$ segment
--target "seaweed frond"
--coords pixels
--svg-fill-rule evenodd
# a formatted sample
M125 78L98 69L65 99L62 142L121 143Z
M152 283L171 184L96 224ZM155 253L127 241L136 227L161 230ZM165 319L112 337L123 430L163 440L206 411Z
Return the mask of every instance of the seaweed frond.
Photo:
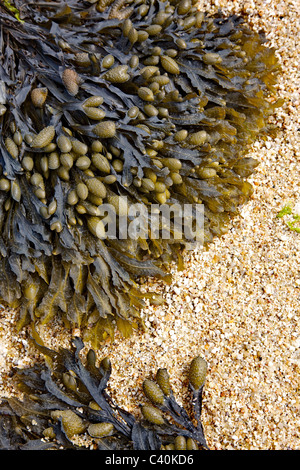
M168 372L164 369L158 369L155 381L145 380L143 385L145 396L150 400L151 404L140 405L142 414L140 420L117 405L106 390L111 373L110 359L105 356L97 366L95 352L91 349L87 352L84 364L80 353L84 346L80 338L75 338L73 346L70 350L62 348L57 352L38 344L38 349L46 356L45 364L38 364L30 368L16 370L14 376L19 390L23 392L24 399L11 398L3 399L0 405L0 449L17 450L75 449L120 450L155 450L186 449L195 450L208 449L201 421L202 397L207 365L204 359L197 357L191 363L189 375L192 405L195 416L191 418L184 408L176 402L169 381Z
M126 337L133 329L144 326L140 313L145 304L145 297L140 288L140 278L153 277L171 282L170 265L175 262L181 268L184 251L190 247L197 232L204 247L227 231L232 218L238 215L240 206L248 201L254 191L247 179L255 170L259 162L246 155L250 144L268 130L268 118L282 102L276 95L275 84L280 67L273 48L266 47L263 34L254 32L241 17L233 15L226 17L220 12L214 15L198 11L195 2L157 1L106 1L90 2L71 0L67 3L24 0L0 3L0 296L4 304L21 309L17 328L30 324L46 324L59 316L68 328L79 327L96 348L105 337L113 338L115 327ZM158 207L162 216L168 209L170 218L160 217L153 231L154 212ZM189 206L191 211L179 228L177 216ZM107 236L107 227L113 218L116 232ZM142 227L138 228L136 211L142 207ZM200 205L203 217L198 225L197 210ZM154 294L147 293L150 302Z

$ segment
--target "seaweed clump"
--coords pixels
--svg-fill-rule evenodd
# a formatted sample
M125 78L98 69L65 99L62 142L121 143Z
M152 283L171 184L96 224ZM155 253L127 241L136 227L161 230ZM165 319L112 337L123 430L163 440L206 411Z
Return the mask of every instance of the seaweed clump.
M159 236L154 236L150 228L134 237L122 236L122 223L132 221L131 209L140 203L145 210L145 221L149 222L153 205L181 206L200 204L204 206L203 245L207 246L214 238L226 232L230 220L253 193L247 178L257 166L257 161L245 155L250 144L267 129L267 118L280 103L274 99L274 86L279 67L273 48L265 47L263 35L252 31L241 17L205 14L197 10L196 1L120 0L52 2L15 0L16 16L1 4L0 69L0 296L7 305L20 308L19 328L31 322L46 323L60 314L67 327L78 326L84 329L86 340L98 341L114 334L115 326L126 336L141 323L140 312L147 295L155 302L161 302L160 297L140 292L138 278L150 275L170 282L169 266L171 262L182 263L182 251L191 240L187 234L176 236L176 228L171 217L169 238L162 237L163 222L159 226ZM105 222L101 208L106 203L116 210L117 237L105 237ZM195 225L195 211L191 219Z
M85 366L80 357L80 352L84 345L79 338L74 338L74 347L70 350L61 348L58 352L49 349L44 346L37 345L47 358L46 365L36 365L32 368L16 370L14 377L18 383L18 389L25 393L23 399L12 398L4 399L0 404L0 449L17 450L74 449L82 450L87 448L101 450L197 450L208 449L201 421L202 397L207 365L205 360L200 357L195 358L190 365L189 380L192 395L192 403L195 418L191 419L185 409L176 402L170 384L167 369L158 369L155 380L146 379L143 384L145 395L152 403L141 405L142 418L138 419L117 405L105 390L111 373L111 364L107 357L102 360L98 368L95 361L96 356L92 348L87 352ZM76 437L82 437L81 444Z

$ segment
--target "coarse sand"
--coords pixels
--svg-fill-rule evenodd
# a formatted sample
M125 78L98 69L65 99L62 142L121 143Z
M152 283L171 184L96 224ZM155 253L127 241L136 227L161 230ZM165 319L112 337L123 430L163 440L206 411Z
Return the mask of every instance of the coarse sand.
M286 222L293 220L291 214L281 218L275 217L286 204L290 204L295 214L300 213L300 61L299 53L300 27L299 17L300 0L230 1L199 1L200 9L212 12L221 9L226 14L236 13L246 15L254 30L265 30L269 46L275 47L283 70L277 86L279 96L285 99L283 107L277 110L273 120L279 130L275 138L260 139L252 147L248 155L259 160L260 164L250 180L254 187L254 193L249 203L242 207L240 216L233 221L227 234L212 243L208 251L187 252L185 271L175 272L171 286L152 280L145 282L143 289L154 289L165 297L166 303L162 306L149 306L142 312L148 330L144 333L136 331L130 339L123 339L117 334L113 343L107 341L98 352L98 358L109 356L114 367L108 389L119 405L139 416L138 404L145 402L142 390L142 382L160 367L167 367L175 395L182 404L187 404L188 385L186 375L189 362L198 354L208 361L208 373L205 387L202 420L209 447L213 450L300 450L300 444L300 328L300 234L290 229ZM43 359L29 341L29 329L16 334L15 326L17 311L1 308L0 313L0 396L8 396L15 393L11 383L10 374L13 367L27 367ZM37 329L45 344L52 348L69 347L73 335L80 335L80 330L66 331L59 322Z

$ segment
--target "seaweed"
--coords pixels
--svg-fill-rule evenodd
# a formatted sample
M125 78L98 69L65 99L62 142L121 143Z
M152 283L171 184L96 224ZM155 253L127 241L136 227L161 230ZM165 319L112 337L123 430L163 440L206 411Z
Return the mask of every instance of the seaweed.
M282 218L286 216L292 216L288 218L290 219L289 220L285 220L286 224L289 228L291 230L297 233L300 233L299 220L300 222L300 215L297 211L297 208L295 213L293 213L296 209L291 207L293 206L289 204L287 204L280 210L276 216L278 218Z
M83 341L75 337L71 348L54 351L36 342L37 347L45 356L45 362L29 368L15 370L13 377L23 395L22 399L14 397L3 399L0 403L0 449L17 450L41 450L54 449L65 450L69 449L80 450L92 449L97 450L208 450L201 419L202 399L207 367L206 361L199 356L193 360L190 366L189 379L192 409L195 415L191 417L184 407L178 404L171 388L167 369L158 369L155 379L146 379L143 384L145 396L151 402L140 405L140 418L118 406L106 390L111 373L111 364L108 357L103 358L98 366L95 352L91 348L82 358Z
M146 298L153 299L153 293L143 294L140 289L139 277L156 277L170 283L170 263L182 264L182 255L192 238L185 233L178 234L175 218L171 216L169 238L161 236L165 225L160 219L157 238L150 230L153 206L193 205L192 228L196 227L195 205L204 205L203 244L206 249L214 238L226 232L231 219L239 213L239 207L250 199L253 189L247 180L259 162L246 155L249 145L268 130L268 118L283 101L276 99L274 85L280 68L273 48L266 47L264 35L251 30L241 17L234 15L227 18L220 12L214 15L198 11L194 1L183 2L151 0L141 1L90 2L78 0L44 2L14 1L0 4L0 250L0 296L5 304L20 310L18 329L29 324L46 323L61 317L66 327L82 327L85 340L92 340L95 347L108 336L112 338L116 326L125 337L135 328L144 327L140 314ZM135 237L124 236L123 229L133 222L131 212L138 204L142 205L147 228L144 232L134 229ZM107 214L102 212L107 205L116 210L116 236L105 237Z

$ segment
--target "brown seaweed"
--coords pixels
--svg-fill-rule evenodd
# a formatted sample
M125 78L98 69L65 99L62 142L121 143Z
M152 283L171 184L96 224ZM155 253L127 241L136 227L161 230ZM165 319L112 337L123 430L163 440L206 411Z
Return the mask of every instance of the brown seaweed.
M152 403L140 405L141 411L139 418L118 406L106 390L111 371L111 365L107 356L97 365L96 356L93 350L89 349L83 362L81 351L84 346L80 338L75 338L72 349L51 350L38 344L37 346L45 356L45 362L26 369L17 369L14 374L14 378L24 395L22 400L15 397L3 399L0 405L0 449L15 450L38 450L57 449L64 450L71 449L84 450L86 441L90 449L105 450L197 450L208 449L201 420L202 397L207 365L204 359L197 357L191 363L189 376L192 408L194 412L193 417L177 402L173 394L166 369L158 369L155 380L146 379L143 384L145 395ZM203 381L195 383L195 376L201 374ZM76 435L83 438L81 444L75 439Z
M78 326L84 330L86 339L97 343L107 336L113 336L115 323L124 336L143 323L139 312L145 304L146 294L140 293L139 276L153 276L170 282L169 265L181 259L182 251L190 241L186 236L154 239L151 234L135 239L101 239L102 219L98 212L102 204L108 203L119 206L118 223L126 216L125 197L129 207L141 202L145 207L148 221L152 204L204 204L204 246L225 232L232 217L238 214L239 206L250 199L253 189L247 178L259 163L246 155L249 145L268 129L268 117L281 102L275 100L274 84L280 68L273 49L266 47L263 34L252 31L242 17L204 14L190 1L144 1L90 2L71 0L67 3L17 1L13 3L18 15L1 4L0 58L0 295L4 303L20 309L19 328L31 322L45 324L59 314L67 327Z

